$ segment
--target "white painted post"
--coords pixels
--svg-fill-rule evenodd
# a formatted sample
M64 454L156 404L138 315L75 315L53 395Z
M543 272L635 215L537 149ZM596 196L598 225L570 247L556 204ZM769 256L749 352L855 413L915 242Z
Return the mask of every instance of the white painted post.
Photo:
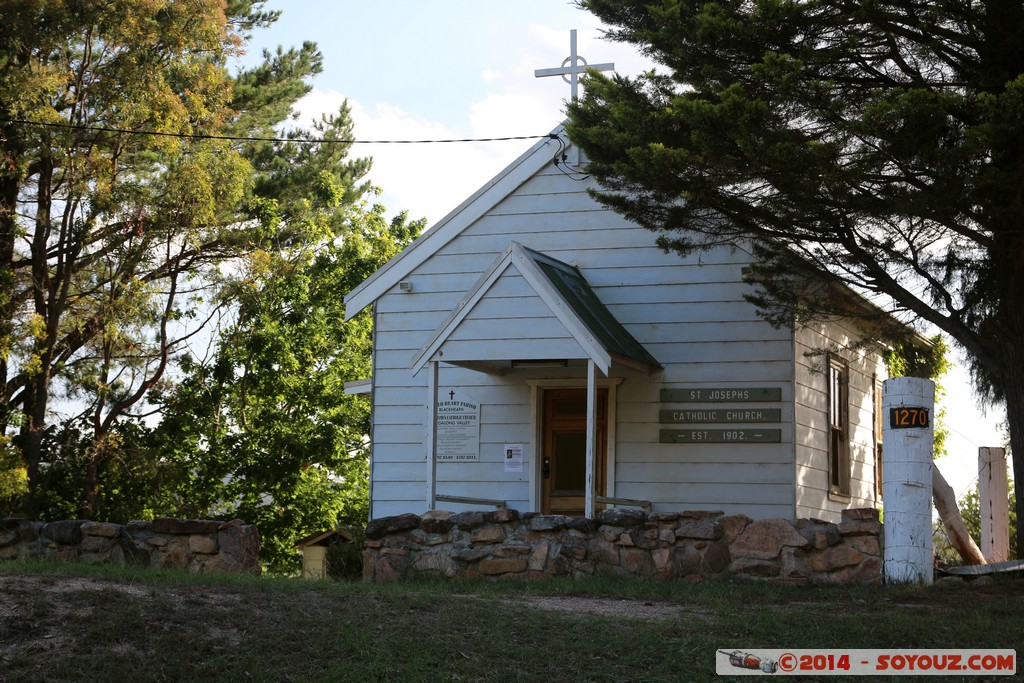
M595 515L595 495L594 491L596 462L595 458L596 408L596 365L593 359L588 359L587 374L587 387L586 394L587 400L586 439L585 443L586 457L585 492L585 516L589 519L593 519Z
M930 380L906 377L886 380L883 384L883 442L885 446L883 466L884 536L884 577L887 582L911 582L931 584L933 579L932 502L932 480L934 397L934 383Z
M989 563L1002 562L1008 560L1009 542L1009 513L1008 480L1005 450L1000 448L979 447L979 507L981 527L981 551Z
M438 406L438 397L439 363L431 360L428 364L427 386L428 394L426 442L426 453L427 467L425 480L426 488L425 494L427 510L434 510L436 505L436 465Z

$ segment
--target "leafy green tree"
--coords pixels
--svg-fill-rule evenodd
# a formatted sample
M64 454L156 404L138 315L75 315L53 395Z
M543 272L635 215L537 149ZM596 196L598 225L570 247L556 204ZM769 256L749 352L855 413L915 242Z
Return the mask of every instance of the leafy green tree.
M944 332L967 351L976 383L1007 408L1019 518L1024 497L1024 356L1017 348L1024 331L1024 137L1024 4L1017 2L959 2L780 0L579 0L612 27L611 38L632 43L665 68L633 79L591 74L584 100L570 104L569 135L589 157L589 170L606 189L599 199L645 227L658 232L661 245L684 253L720 244L751 245L758 295L753 298L769 321L787 325L814 316L848 314L842 296L793 296L797 288L837 279L863 293L887 297L892 307ZM1018 554L1024 550L1024 531L1017 529Z
M94 461L106 451L103 433L162 378L177 342L171 324L181 315L186 281L250 241L237 214L251 172L249 163L226 142L197 136L217 134L231 118L232 82L226 64L243 46L239 31L270 20L255 9L261 2L202 0L194 1L109 0L87 3L66 0L30 0L5 4L0 54L0 125L3 144L0 179L0 428L16 430L14 442L25 462L30 490L25 511L32 514L45 434L51 422L53 401L83 387L96 397ZM80 515L90 515L91 491L83 490Z
M271 243L259 220L271 200L256 182L275 166L295 162L302 152L275 159L267 142L233 143L219 136L262 136L287 119L295 101L310 89L306 79L322 70L322 59L314 44L266 55L263 64L234 76L230 71L250 30L272 24L278 13L261 11L262 0L104 0L88 3L63 0L5 3L0 38L0 345L0 433L13 435L12 447L27 476L28 491L20 512L35 517L41 510L39 482L54 478L44 469L79 467L75 507L77 517L95 517L102 475L123 453L123 424L138 420L151 392L166 382L172 357L188 348L218 309L207 306L223 277L223 266ZM55 403L80 411L63 419L55 413ZM61 463L50 456L71 457L71 443L77 444L76 457ZM306 227L298 220L290 229L300 232Z
M177 461L189 479L186 516L241 517L261 529L261 557L275 570L293 569L297 552L292 544L301 536L346 524L362 526L367 522L369 403L365 397L344 394L344 382L370 376L371 320L366 312L345 323L342 293L351 289L391 258L418 233L422 223L409 223L402 214L388 224L380 207L348 206L340 200L342 193L327 193L330 214L310 218L325 228L323 238L253 255L228 295L238 302L233 321L221 331L211 358L206 363L182 358L187 375L164 400L164 418L156 432L165 458Z

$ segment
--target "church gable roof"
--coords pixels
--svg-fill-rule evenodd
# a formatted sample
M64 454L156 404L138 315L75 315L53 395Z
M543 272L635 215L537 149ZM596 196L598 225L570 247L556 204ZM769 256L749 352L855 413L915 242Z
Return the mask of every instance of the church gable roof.
M599 299L578 269L512 241L503 253L492 265L425 345L413 360L412 369L415 373L427 362L437 356L447 341L456 337L460 327L507 272L514 270L524 279L534 294L561 325L547 328L548 339L538 327L530 342L544 344L550 341L554 355L565 354L564 332L577 343L580 357L592 359L603 372L608 375L613 362L643 370L651 370L661 366L612 314ZM495 361L495 358L475 357L460 358L444 357L445 362L470 365ZM509 355L507 361L517 360L522 357ZM522 341L519 348L524 349L530 344ZM487 344L480 342L481 349Z

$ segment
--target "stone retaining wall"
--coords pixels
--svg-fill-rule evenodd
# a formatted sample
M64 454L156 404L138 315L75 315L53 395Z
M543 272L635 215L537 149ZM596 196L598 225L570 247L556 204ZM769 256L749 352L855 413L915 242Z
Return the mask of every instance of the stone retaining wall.
M133 521L125 525L77 520L46 523L16 519L0 519L0 560L44 558L59 561L125 564L186 569L192 571L217 571L256 574L262 572L259 560L259 534L257 528L238 520L228 522L159 518L150 522Z
M421 516L409 514L373 520L367 525L363 569L364 582L384 582L423 576L538 580L553 577L623 576L694 581L736 578L786 582L877 584L882 582L882 527L875 509L844 510L840 524L802 518L794 523L781 519L753 520L746 516L704 511L645 513L639 510L619 508L602 511L594 520L505 510L460 512L430 511Z

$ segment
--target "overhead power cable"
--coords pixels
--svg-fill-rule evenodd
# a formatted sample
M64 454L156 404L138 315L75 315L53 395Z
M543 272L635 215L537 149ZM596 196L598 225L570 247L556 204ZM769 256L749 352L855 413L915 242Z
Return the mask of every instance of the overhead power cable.
M278 137L261 137L179 133L148 130L135 130L104 126L92 126L75 124L43 122L16 119L0 118L0 123L12 123L22 125L77 130L84 131L192 139L222 140L240 142L263 142L309 144L429 144L487 142L556 138L553 134L480 138L406 140L373 140L317 138L313 139Z

